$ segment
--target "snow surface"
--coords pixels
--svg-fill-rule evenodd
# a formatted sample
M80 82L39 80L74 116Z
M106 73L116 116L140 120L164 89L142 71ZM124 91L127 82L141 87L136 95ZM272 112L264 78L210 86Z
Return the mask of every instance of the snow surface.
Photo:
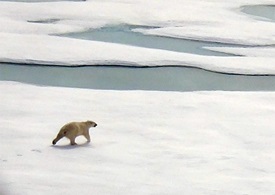
M1 151L0 194L8 195L59 194L107 195L112 194L170 195L195 194L202 195L275 194L275 139L274 124L275 110L275 92L188 92L110 91L81 89L46 87L0 81L0 141ZM210 0L160 0L156 1L138 0L92 0L80 2L67 1L55 2L0 2L0 62L7 62L60 65L92 65L99 64L110 65L149 66L176 65L197 67L221 72L245 74L275 74L274 47L269 45L275 44L275 23L261 20L240 11L242 6L261 4L275 5L274 0L232 0L228 1ZM94 41L79 40L57 36L59 34L83 31L108 25L119 25L121 24L155 26L160 28L152 29L137 29L141 33L181 38L256 46L252 48L231 47L217 48L207 48L244 56L226 57L204 56L151 49ZM50 144L62 125L70 121L81 121L89 119L96 121L99 126L91 129L92 142L88 145L82 137L77 139L79 145L75 147L69 146L69 140L63 139L54 147Z
M241 12L242 6L261 4L275 5L274 0L233 0L229 1L209 0L173 0L169 1L163 0L154 1L140 0L124 0L120 1L112 0L92 0L78 2L69 1L53 2L0 2L0 62L8 62L42 64L69 65L92 65L96 64L107 65L159 66L166 65L175 65L197 67L220 72L247 74L275 74L275 60L274 55L262 55L262 49L258 47L253 48L253 55L238 57L226 57L204 56L195 55L152 49L141 48L116 44L84 40L77 40L52 35L74 32L85 31L89 29L98 28L108 25L118 25L123 24L159 27L154 29L142 28L135 30L147 34L157 35L198 40L249 45L270 45L275 44L275 22L260 20L256 17ZM240 55L246 54L241 47L234 50L224 48L216 49L223 51ZM263 53L274 53L274 48L267 47Z
M274 170L275 158L275 121L275 92L184 92L116 91L107 91L34 86L10 82L0 82L0 108L1 116L0 120L1 128L0 134L1 152L0 160L1 168L1 177L0 186L5 188L7 194L16 195L49 194L53 195L64 194L96 194L101 195L106 194L167 194L230 195L243 194L256 195L260 194L269 195L275 195L275 174ZM72 121L80 121L89 119L98 122L98 127L91 129L92 142L87 145L84 138L77 139L79 146L69 146L69 141L65 139L61 140L55 147L51 146L51 142L63 124Z

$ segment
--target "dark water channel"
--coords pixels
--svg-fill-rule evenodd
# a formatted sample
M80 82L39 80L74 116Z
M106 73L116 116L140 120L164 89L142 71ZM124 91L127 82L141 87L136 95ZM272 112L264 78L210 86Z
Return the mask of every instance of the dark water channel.
M81 88L100 89L123 90L147 90L170 91L184 91L213 90L240 91L275 91L275 76L252 76L230 75L216 73L194 68L172 67L144 68L110 67L105 66L89 67L79 67L75 68L67 67L45 66L11 65L12 64L0 64L0 80L15 81L39 85L56 86Z

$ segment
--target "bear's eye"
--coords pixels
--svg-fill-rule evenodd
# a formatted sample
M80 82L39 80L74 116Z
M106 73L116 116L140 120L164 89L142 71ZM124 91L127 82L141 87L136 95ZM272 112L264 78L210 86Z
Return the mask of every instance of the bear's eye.
M64 134L65 136L67 132L65 130Z

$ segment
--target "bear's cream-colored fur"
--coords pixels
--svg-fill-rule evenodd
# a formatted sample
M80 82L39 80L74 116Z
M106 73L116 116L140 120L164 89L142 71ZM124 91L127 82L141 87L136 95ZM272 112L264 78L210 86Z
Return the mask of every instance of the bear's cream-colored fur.
M98 126L97 125L95 122L91 121L87 121L85 122L71 122L64 125L60 130L56 137L52 142L53 146L54 145L62 138L65 137L69 139L72 146L76 144L75 139L78 136L82 135L86 138L89 143L90 141L89 128L94 127Z

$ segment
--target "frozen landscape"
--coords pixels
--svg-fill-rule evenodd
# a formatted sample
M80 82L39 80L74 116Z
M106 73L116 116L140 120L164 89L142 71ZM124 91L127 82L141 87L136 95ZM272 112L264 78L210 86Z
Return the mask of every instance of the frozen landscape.
M275 113L275 92L186 92L105 91L78 89L41 87L7 82L0 82L0 88L2 92L0 96L1 118L1 156L0 160L3 179L1 185L13 195L30 194L138 194L222 194L226 195L245 194L256 194L274 195L275 175L274 169L275 157L274 153L275 143L274 121ZM63 139L55 147L51 147L51 142L63 124L69 121L79 121L89 119L96 121L99 126L90 130L92 142L87 145L85 138L80 137L76 140L80 146L69 146L69 140Z
M203 195L275 195L275 131L275 95L274 91L200 91L180 92L131 90L131 91L53 87L0 80L0 87L0 140L1 144L0 165L0 194L6 195L61 194L107 195L111 194L170 195L194 194ZM272 19L244 13L243 6L264 5L274 8L275 4L274 0L233 0L229 1L207 0L173 0L169 1L125 0L51 1L31 0L0 1L0 63L21 65L84 66L102 65L109 66L157 67L162 66L192 67L227 74L254 75L275 75L275 24ZM133 26L130 32L146 35L207 42L214 44L203 49L214 51L211 55L179 52L158 48L149 48L133 45L67 37L71 33L78 33L120 25ZM70 121L85 121L93 119L99 126L90 130L92 141L88 145L82 136L77 139L78 146L69 146L69 140L63 139L55 146L50 145L62 125ZM227 56L216 56L214 52L222 52ZM215 46L215 42L228 46Z
M0 23L1 27L0 36L0 61L5 62L60 65L107 65L150 66L172 65L193 67L197 67L220 72L246 74L275 74L274 60L275 48L269 46L275 44L274 32L275 28L275 23L267 20L241 12L242 6L259 4L274 5L274 0L256 0L252 2L248 0L233 0L229 2L198 0L177 0L167 1L163 0L155 1L140 0L128 1L116 1L112 0L106 1L93 0L89 1L83 1L37 2L31 3L4 1L0 1ZM229 43L236 44L236 47L224 48L207 48L242 56L223 57L211 56L204 56L154 49L136 47L132 46L95 41L72 39L60 36L52 36L75 32L80 32L107 26L115 26L123 24L132 25L141 27L133 30L147 34L185 39L200 40L211 42ZM244 51L241 46L253 46Z

